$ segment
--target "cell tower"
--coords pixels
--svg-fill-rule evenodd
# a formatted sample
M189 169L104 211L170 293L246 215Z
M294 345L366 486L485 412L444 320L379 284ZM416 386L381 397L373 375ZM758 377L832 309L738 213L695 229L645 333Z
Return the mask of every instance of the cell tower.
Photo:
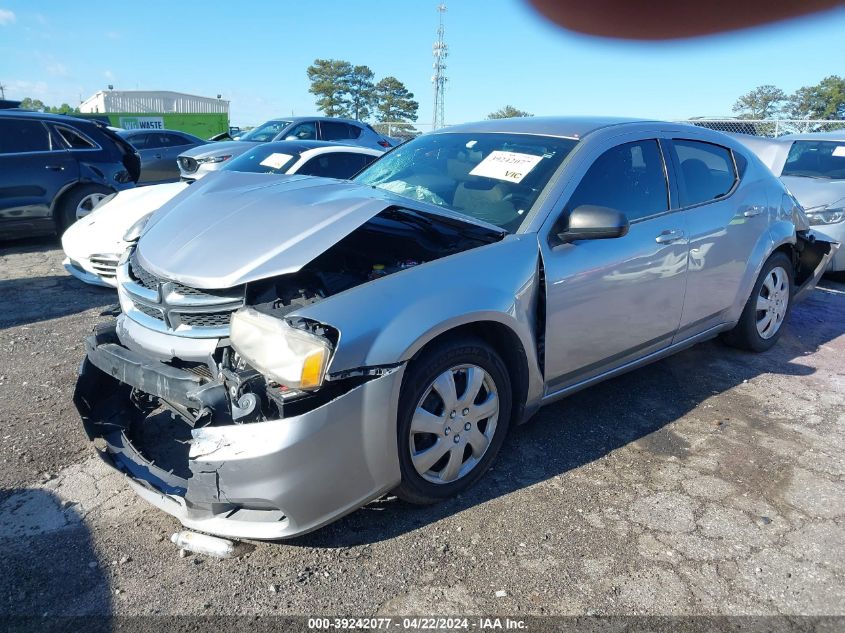
M445 41L445 29L443 21L443 16L447 9L446 4L440 3L437 8L439 15L439 25L437 31L437 39L432 48L434 60L433 64L434 72L432 76L432 82L434 86L434 98L433 129L435 130L445 125L445 86L447 79L445 75L446 64L445 59L448 55L448 47Z

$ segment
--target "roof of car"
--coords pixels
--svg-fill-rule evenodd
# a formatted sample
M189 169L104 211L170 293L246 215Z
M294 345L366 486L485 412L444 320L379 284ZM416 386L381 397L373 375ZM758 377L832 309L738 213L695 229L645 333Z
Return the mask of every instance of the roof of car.
M310 140L284 140L282 141L274 141L260 144L259 148L263 150L284 151L292 151L301 152L313 149L334 147L346 149L360 147L355 145L324 141Z
M189 133L180 130L168 129L161 128L161 129L155 128L157 129L115 129L115 133L121 136L126 136L143 133L160 132L173 133L194 136Z
M778 140L785 140L789 141L798 140L845 141L845 129L838 130L824 132L800 133L786 135L778 138Z
M27 118L51 120L57 122L73 122L92 123L92 119L85 119L68 115L48 113L17 109L7 109L5 110L0 110L0 116L7 116L19 118Z
M474 133L490 132L531 134L572 138L581 138L598 129L612 126L635 123L649 122L643 119L604 117L515 117L517 118L495 119L457 125L439 130L435 133L447 132Z
M271 121L289 121L293 123L304 121L330 121L354 124L364 127L366 123L354 119L320 116L292 116L290 117L279 117L271 119Z

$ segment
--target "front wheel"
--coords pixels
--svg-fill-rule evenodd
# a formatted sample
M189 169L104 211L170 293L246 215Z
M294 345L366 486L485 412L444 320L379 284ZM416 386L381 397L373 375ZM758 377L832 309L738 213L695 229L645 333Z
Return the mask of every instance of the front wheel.
M402 480L395 492L402 500L417 504L428 504L456 495L474 484L490 466L497 454L508 430L512 401L510 380L504 364L499 356L489 345L478 339L446 341L426 352L409 367L402 388L397 429L399 457Z
M764 265L737 325L723 336L724 341L733 346L758 352L766 351L776 343L782 332L782 327L790 312L794 285L791 260L783 253L779 252L771 256Z

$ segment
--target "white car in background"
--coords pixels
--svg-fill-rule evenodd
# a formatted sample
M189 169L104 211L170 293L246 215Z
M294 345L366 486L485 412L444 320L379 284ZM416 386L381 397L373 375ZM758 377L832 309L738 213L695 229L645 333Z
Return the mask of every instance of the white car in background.
M90 214L73 224L62 236L62 244L66 257L63 263L65 270L73 276L89 284L116 288L116 269L120 258L129 244L123 239L131 227L191 186L189 182L177 182L131 189L107 196ZM340 179L348 179L382 155L384 150L316 141L282 141L258 144L226 165L225 171L232 171L286 175L295 174Z

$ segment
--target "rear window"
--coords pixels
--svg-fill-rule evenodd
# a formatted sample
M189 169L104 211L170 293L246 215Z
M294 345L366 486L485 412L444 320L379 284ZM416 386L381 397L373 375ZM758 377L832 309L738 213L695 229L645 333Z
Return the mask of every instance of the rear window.
M696 141L674 139L673 144L680 169L680 206L684 207L712 201L722 197L731 191L737 178L733 160L729 149L715 144Z
M38 120L15 119L5 118L0 118L0 153L5 154L47 151L52 150L48 129Z
M276 148L261 145L229 161L223 170L229 171L276 174L285 174L290 167L299 159L300 152L286 152Z
M839 180L845 179L845 141L795 141L791 147L784 167L781 176L799 176L822 179Z
M56 125L55 128L59 135L70 149L95 149L98 147L92 141L79 132L71 128L59 125Z

